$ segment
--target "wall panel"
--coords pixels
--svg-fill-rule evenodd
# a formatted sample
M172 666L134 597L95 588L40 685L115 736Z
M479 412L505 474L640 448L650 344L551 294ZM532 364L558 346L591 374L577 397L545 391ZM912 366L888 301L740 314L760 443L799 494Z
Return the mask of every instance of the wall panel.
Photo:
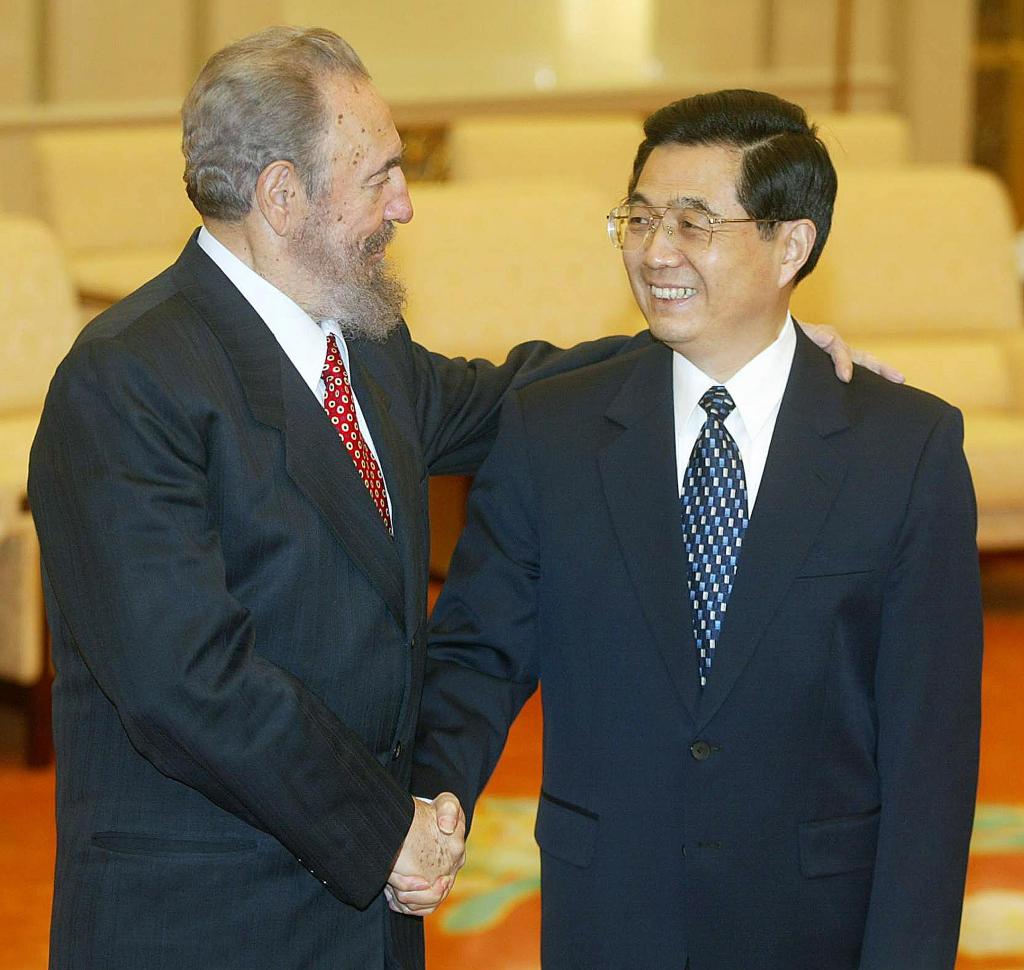
M40 80L37 56L38 48L39 4L30 0L0 0L0 101L0 105L14 105L30 103L38 97Z
M192 4L174 0L87 0L47 0L46 72L45 85L48 99L55 102L129 101L183 96L191 79L193 62L194 12Z
M360 0L285 0L282 8L288 23L328 25L350 41L359 51L384 96L394 99L431 99L463 96L470 92L483 97L534 91L538 79L544 88L557 65L560 31L559 4L546 0L491 0L485 7L462 0L432 0L430 4L411 3L406 0L377 0L372 5Z

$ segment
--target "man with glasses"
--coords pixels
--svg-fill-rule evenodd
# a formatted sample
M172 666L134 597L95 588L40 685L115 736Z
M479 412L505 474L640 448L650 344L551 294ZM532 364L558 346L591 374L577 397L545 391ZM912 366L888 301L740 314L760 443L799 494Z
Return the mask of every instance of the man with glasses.
M536 827L542 862L542 957L549 968L684 967L694 970L940 970L954 965L977 772L981 623L974 503L958 411L930 395L865 376L841 385L788 315L791 290L816 264L829 232L837 178L827 153L799 107L762 92L726 91L677 101L648 118L626 198L608 216L608 227L656 343L629 355L520 390L506 405L499 438L476 480L468 523L435 615L413 783L421 795L451 789L471 811L524 700L543 683L544 775Z

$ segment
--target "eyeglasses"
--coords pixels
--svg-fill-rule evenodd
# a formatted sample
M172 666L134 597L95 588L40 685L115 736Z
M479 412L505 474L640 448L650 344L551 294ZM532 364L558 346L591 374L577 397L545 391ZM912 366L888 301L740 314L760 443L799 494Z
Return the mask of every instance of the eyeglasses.
M773 224L776 220L750 218L732 219L713 216L700 209L690 207L656 206L628 202L623 200L607 215L607 230L613 246L627 252L645 248L653 238L659 227L663 227L671 245L679 251L706 250L710 247L714 231L723 225L745 223Z

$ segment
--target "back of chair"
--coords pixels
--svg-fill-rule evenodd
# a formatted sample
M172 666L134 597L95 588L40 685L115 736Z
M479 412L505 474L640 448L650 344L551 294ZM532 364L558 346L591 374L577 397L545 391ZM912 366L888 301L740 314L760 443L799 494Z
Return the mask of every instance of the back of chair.
M890 112L854 112L841 114L819 113L811 119L818 127L818 133L826 145L837 168L886 167L907 164L910 160L910 137L909 124L903 116Z
M795 289L795 312L858 334L908 334L1021 329L1022 323L1021 294L1014 263L1014 224L1006 190L992 174L960 166L909 166L900 168L852 171L841 174L832 230L818 267Z
M182 178L184 164L181 149L181 133L177 124L125 129L96 129L49 132L36 136L33 146L38 167L45 216L72 257L108 251L161 247L180 247L199 220L186 195Z
M69 272L59 245L48 227L32 219L0 216L0 314L4 327L3 355L0 359L0 504L6 514L0 524L0 678L27 687L39 682L45 671L39 553L30 514L24 510L29 450L45 395L55 369L77 335L79 319Z
M608 241L604 216L611 204L603 194L569 180L494 179L483 182L416 185L413 195L415 217L409 225L400 227L391 250L409 290L408 319L413 337L430 349L447 354L502 360L511 345L532 338L544 338L563 346L608 334L635 331L645 326L633 304L619 256Z
M38 221L17 217L0 217L0 315L4 328L3 354L0 358L0 416L39 411L52 374L77 335L79 320L70 275L61 250L52 232Z
M636 150L644 135L639 116L611 115L552 115L463 117L451 125L448 142L451 178L456 181L486 178L522 177L534 178L568 177L585 183L603 196L603 206L608 209L625 194Z
M1013 346L1024 328L1020 285L1014 264L1014 223L1005 188L991 175L965 167L909 166L842 173L833 227L819 265L795 290L793 305L797 317L836 326L845 337L905 369L910 380L964 407L994 410L1016 407Z

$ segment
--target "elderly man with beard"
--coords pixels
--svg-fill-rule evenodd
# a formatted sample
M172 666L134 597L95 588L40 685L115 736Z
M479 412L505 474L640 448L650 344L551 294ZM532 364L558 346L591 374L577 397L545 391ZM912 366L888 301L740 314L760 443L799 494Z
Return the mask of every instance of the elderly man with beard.
M51 968L273 970L418 968L423 962L420 920L444 897L463 858L464 817L454 795L416 802L408 792L424 664L428 544L427 475L473 471L491 446L502 401L510 387L609 357L649 338L613 339L563 352L538 342L517 347L503 365L445 359L414 344L401 318L402 290L382 259L395 225L412 218L396 127L354 50L329 31L275 28L222 49L204 68L183 105L185 182L204 223L172 267L90 323L54 377L32 454L29 495L41 538L48 617L53 636L58 842L51 948Z

